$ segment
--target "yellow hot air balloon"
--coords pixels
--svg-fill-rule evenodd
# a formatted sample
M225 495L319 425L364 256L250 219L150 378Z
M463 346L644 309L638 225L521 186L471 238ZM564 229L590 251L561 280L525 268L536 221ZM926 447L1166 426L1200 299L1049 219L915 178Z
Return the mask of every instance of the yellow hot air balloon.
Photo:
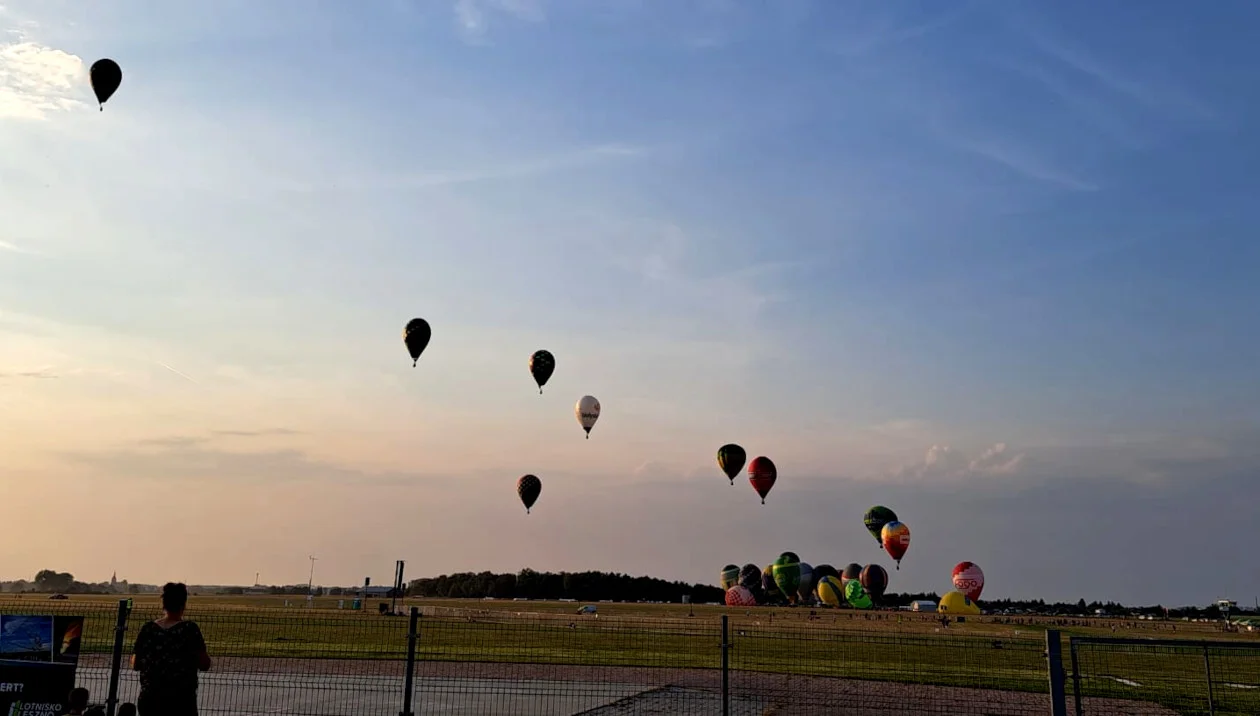
M835 607L839 607L845 605L844 588L836 577L828 575L821 578L818 582L816 589L817 594L820 600L826 604Z
M980 615L981 611L977 604L959 591L951 591L942 596L938 606L938 612L953 615Z

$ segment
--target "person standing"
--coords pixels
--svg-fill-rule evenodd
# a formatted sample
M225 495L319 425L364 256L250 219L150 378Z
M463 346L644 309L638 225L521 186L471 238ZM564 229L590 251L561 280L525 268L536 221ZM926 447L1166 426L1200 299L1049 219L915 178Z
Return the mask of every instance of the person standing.
M140 716L197 716L198 671L209 671L211 663L199 625L183 618L188 598L187 586L182 583L167 583L162 589L161 598L163 609L162 617L143 626L138 634L133 651L132 666L140 675L140 692L136 704Z

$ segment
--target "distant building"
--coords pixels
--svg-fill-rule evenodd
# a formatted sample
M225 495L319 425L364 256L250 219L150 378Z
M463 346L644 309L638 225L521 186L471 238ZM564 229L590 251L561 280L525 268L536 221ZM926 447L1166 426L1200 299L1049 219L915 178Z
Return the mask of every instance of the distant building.
M927 600L917 600L910 603L910 610L917 612L937 612L937 603Z

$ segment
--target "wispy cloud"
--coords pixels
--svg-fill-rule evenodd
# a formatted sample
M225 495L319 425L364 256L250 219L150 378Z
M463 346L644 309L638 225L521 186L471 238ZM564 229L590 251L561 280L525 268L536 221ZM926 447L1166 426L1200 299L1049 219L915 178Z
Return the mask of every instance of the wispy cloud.
M237 429L227 429L213 430L212 433L217 436L232 437L254 437L277 436L290 436L303 434L302 431L295 430L287 428L266 428L264 429L247 430Z
M905 478L939 480L964 478L977 476L1012 475L1021 470L1027 459L1027 453L1010 451L1005 443L996 443L983 451L980 455L972 459L948 445L940 444L931 446L921 461L891 471L888 475L896 480Z
M485 43L492 16L496 14L506 15L515 19L530 22L542 22L546 16L541 0L457 0L453 7L454 19L461 36L467 41L474 44Z
M928 20L909 23L899 21L887 5L869 5L880 8L876 17L866 22L854 18L853 31L832 43L829 48L832 52L848 58L855 58L920 38L947 27L971 11L976 4L975 0L957 3Z
M69 111L85 104L81 98L86 85L86 71L82 59L75 55L21 38L20 41L0 44L0 119L42 120L53 114Z
M986 139L970 139L955 135L951 141L953 145L970 153L1004 167L1028 179L1043 182L1078 191L1095 191L1099 189L1098 184L1076 176L1069 172L1054 166L1048 161L1040 157L1029 147L994 137Z
M50 379L55 379L61 377L52 367L43 367L31 370L7 371L9 372L0 371L0 379L9 378Z
M35 256L43 256L40 252L11 243L6 241L0 240L0 251L6 251L21 254Z

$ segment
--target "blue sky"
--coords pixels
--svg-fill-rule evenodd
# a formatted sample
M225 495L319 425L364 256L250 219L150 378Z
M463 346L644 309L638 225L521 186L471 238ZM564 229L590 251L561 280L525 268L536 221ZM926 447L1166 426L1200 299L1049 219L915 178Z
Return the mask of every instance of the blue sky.
M363 4L281 1L265 3L5 2L0 17L0 182L0 418L12 497L32 514L66 491L84 496L74 518L127 523L125 558L87 538L38 553L0 549L16 576L46 567L164 581L175 551L147 536L166 529L199 546L187 579L301 581L313 548L329 581L356 582L368 565L408 556L421 574L462 569L607 568L710 581L725 562L767 562L786 548L815 563L879 560L859 521L867 503L899 501L916 541L892 589L944 589L954 561L977 560L1000 594L1199 602L1260 591L1256 558L1220 548L1221 533L1255 541L1260 531L1237 505L1260 466L1257 191L1255 6L1244 2L1186 3L964 2L409 0ZM743 480L732 489L713 467L713 450L731 440L775 459L782 478L764 509ZM120 61L125 82L103 112L96 112L83 66L104 55ZM1008 550L1009 532L1044 519L1062 533L1101 530L1134 550L1100 550L1098 540L1026 535L1021 552ZM419 314L434 324L434 341L414 370L398 340L403 322ZM525 360L538 347L554 351L559 369L543 397L532 391ZM512 483L524 471L544 478L540 509L523 524ZM582 440L571 405L588 392L605 404L591 441ZM1177 585L1148 553L1177 556L1194 575ZM367 534L357 522L363 512L405 523ZM161 515L172 493L193 504L191 517Z

